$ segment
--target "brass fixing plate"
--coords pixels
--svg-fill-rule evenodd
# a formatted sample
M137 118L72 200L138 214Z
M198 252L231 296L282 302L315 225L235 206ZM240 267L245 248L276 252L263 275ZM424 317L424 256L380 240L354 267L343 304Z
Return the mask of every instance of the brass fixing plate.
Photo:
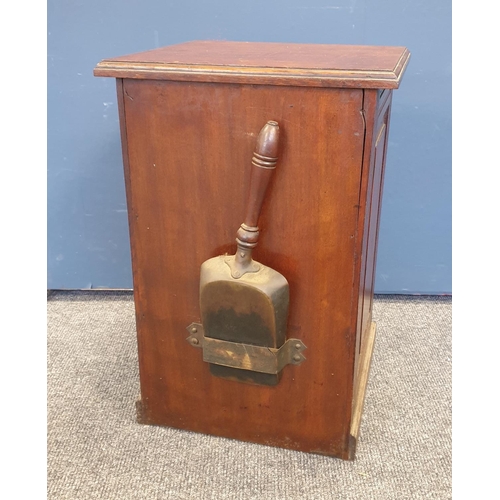
M288 364L300 365L306 358L302 353L306 347L300 339L289 339L279 348L275 348L232 342L204 336L203 326L198 323L192 323L187 328L190 334L186 339L192 346L203 349L203 360L208 363L269 374L277 374Z

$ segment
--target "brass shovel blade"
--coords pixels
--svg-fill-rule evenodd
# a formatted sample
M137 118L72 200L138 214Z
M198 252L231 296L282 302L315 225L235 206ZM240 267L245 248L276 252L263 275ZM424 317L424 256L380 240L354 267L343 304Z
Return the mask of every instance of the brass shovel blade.
M200 288L200 308L205 337L245 344L278 348L285 342L289 297L289 286L287 280L278 272L264 265L256 263L259 267L258 272L248 272L238 279L232 277L229 262L235 256L219 256L206 261L201 265ZM213 375L249 383L268 385L275 385L279 382L280 374L259 373L259 359L253 359L250 364L250 369L233 368L210 363L210 370Z

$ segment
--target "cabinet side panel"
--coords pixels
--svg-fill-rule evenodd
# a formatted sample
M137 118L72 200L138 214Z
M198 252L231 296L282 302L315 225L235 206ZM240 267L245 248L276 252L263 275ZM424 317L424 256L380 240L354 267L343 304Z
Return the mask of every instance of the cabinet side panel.
M372 314L375 274L380 218L380 214L382 202L383 186L389 128L390 115L392 96L390 91L385 91L384 93L390 92L387 97L380 105L377 114L372 153L371 168L373 172L373 185L371 195L371 205L369 213L367 237L366 262L366 267L363 291L363 297L361 331L361 337L359 349L361 349L363 341L363 335L370 326Z
M358 250L360 257L355 268L355 280L358 284L357 291L358 295L356 317L356 346L355 363L353 376L354 382L353 410L354 416L350 455L354 456L365 394L368 370L370 365L374 336L369 334L374 331L374 325L371 321L372 317L373 295L379 224L388 130L392 92L387 90L379 91L365 89L363 110L366 123L366 130L362 176L360 194L360 214L358 222L358 232L362 235L358 242Z
M378 100L378 91L374 90L365 90L363 98L363 115L365 122L365 131L362 174L360 185L358 208L359 212L357 231L356 248L356 263L354 276L356 299L356 313L353 327L356 331L356 350L355 369L352 377L356 380L357 374L362 332L363 302L367 261L368 234L373 186L373 172L372 152L374 137L374 132L376 124Z
M124 85L124 80L118 77L116 81L118 110L119 114L120 131L122 150L122 156L126 194L129 229L133 282L134 299L136 322L137 326L138 320L139 283L137 270L139 269L140 263L136 248L135 223L134 225L136 211L135 204L135 198L132 193L132 187L129 157L129 145L127 131L126 109ZM138 334L137 340L138 344L139 370L141 385L144 379L142 376L142 368L143 364L142 359L144 351L141 344L141 338Z
M124 80L124 95L130 179L129 198L141 381L142 412L148 422L292 449L348 457L355 345L353 283L364 128L361 90L315 89L247 85ZM280 155L260 218L261 236L253 257L286 276L290 286L290 306L287 336L299 338L307 345L306 360L301 366L287 366L277 387L246 385L212 376L199 351L186 342L188 324L199 321L199 268L206 259L235 250L235 233L243 218L253 150L258 132L269 119L280 123Z

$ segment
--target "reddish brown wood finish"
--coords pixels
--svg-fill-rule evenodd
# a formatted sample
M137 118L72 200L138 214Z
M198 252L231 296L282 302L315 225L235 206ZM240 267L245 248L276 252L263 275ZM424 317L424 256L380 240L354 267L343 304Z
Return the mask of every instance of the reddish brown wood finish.
M371 126L367 133L364 152L364 164L368 166L365 178L366 185L362 186L362 199L365 200L359 223L359 230L363 232L362 245L360 251L361 257L359 264L360 292L359 296L357 322L357 353L361 348L361 337L370 324L371 318L376 257L378 229L382 195L383 177L383 168L385 163L386 139L388 135L389 125L390 108L392 97L392 91L386 90L381 92L368 90L365 93L364 110L367 121Z
M406 48L400 47L267 43L218 41L195 41L105 60L98 64L94 72L95 76L110 76L123 78L156 79L164 80L285 85L325 87L374 88L397 88L410 56Z
M389 127L390 108L392 99L392 91L387 91L379 98L371 148L372 148L369 171L371 177L372 187L368 192L367 205L367 218L365 224L365 231L363 240L366 246L363 253L366 263L364 277L361 332L365 332L371 323L375 274L376 259L383 185L386 150Z
M279 127L277 122L270 121L266 124L259 134L254 155L254 161L268 163L267 167L270 167L271 163L275 164L270 168L265 168L258 164L253 164L251 174L247 206L244 222L248 227L257 227L262 206L269 182L273 174L275 168L278 155L279 139Z
M265 85L159 80L133 78L117 79L131 241L138 341L143 422L169 426L292 449L353 459L356 441L350 434L353 404L359 384L357 369L363 333L371 318L374 273L391 93L365 88L334 88L330 85L308 89L292 84ZM280 123L279 166L273 174L261 213L262 239L254 254L255 259L285 275L290 285L288 337L300 338L307 346L306 361L300 366L286 366L280 383L274 387L247 385L211 376L209 366L185 340L189 323L199 322L199 272L201 263L212 257L235 251L234 233L244 213L253 150L258 132L269 119ZM355 56L347 49L346 61Z

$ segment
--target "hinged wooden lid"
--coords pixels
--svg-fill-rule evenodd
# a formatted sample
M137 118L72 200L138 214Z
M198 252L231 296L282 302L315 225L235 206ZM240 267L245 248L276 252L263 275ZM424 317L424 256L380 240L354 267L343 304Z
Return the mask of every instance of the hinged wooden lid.
M94 75L124 78L232 83L353 88L398 88L411 53L404 47L333 45L250 42L210 41L194 41L130 55L103 60L94 70Z

